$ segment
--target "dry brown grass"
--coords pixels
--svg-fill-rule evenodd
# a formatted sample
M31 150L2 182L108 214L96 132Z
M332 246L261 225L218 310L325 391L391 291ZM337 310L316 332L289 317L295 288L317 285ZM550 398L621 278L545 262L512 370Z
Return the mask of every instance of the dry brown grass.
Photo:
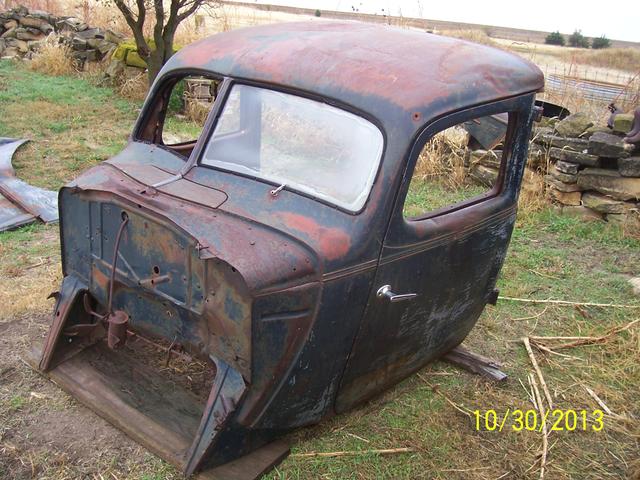
M640 49L632 48L608 48L599 50L585 49L573 49L561 51L559 56L568 63L572 63L612 69L625 70L633 69L640 70Z
M185 109L184 113L187 119L193 122L198 125L204 125L204 124L211 109L211 104L210 104L195 100L191 100L186 102Z
M533 214L541 211L548 206L549 201L545 193L544 175L542 173L526 168L518 202L518 209L520 218L527 218Z
M568 109L571 113L580 112L585 113L593 120L596 125L605 126L610 115L610 113L607 107L611 101L609 100L597 100L585 97L582 92L574 88L567 88L563 91L557 92L546 92L539 94L537 98L560 105ZM640 104L640 78L638 78L628 85L625 90L629 92L628 96L623 94L611 100L623 111L630 111Z
M613 101L616 105L624 110L629 110L640 104L640 50L637 50L638 61L627 65L627 69L636 68L634 73L616 74L613 70L609 71L605 65L592 69L586 69L579 65L580 60L569 56L570 62L566 64L560 72L553 70L545 73L559 73L563 76L614 84L621 86L621 91L616 97L608 99L598 99L588 98L583 90L566 84L562 91L545 92L543 96L547 99L563 106L573 112L579 111L589 114L592 118L605 124L609 114L606 106ZM577 52L587 58L591 55L601 55L604 51ZM615 55L615 50L633 50L631 49L612 49Z
M80 5L88 4L82 8L76 8L74 14L81 18L84 22L93 27L99 27L111 30L131 38L131 31L121 13L115 6L113 2L102 2L94 1L90 2L86 0ZM152 29L151 22L146 21L146 25L145 35L152 35Z
M49 292L56 290L61 279L58 231L56 226L43 227L37 226L30 235L28 231L21 231L4 234L0 243L0 298L2 298L2 308L0 308L0 317L4 319L26 314L41 313L47 311L51 308L51 301L46 298Z
M465 30L446 30L439 32L441 35L450 37L457 38L481 44L497 47L499 46L487 33L482 30L474 29L469 29Z
M124 74L117 77L114 81L114 88L119 95L130 100L136 100L140 101L145 99L149 86L147 73L141 70L140 73L128 76Z
M465 151L468 138L468 133L463 128L451 127L435 135L424 147L419 157L414 173L414 179L425 180L436 178L444 180L447 188L453 189L461 187L467 178L467 172L464 166Z
M631 214L628 220L621 225L621 229L625 237L631 238L640 239L640 211L636 211Z
M29 68L40 73L57 76L64 75L70 75L76 72L71 54L71 50L67 45L61 44L58 37L50 34L42 43L38 50L29 62Z
M605 125L610 113L607 107L610 101L606 100L598 100L585 96L583 91L579 89L569 87L568 83L562 90L556 91L547 90L537 96L538 99L548 101L563 106L573 113L580 112L587 114L597 125ZM624 109L628 108L627 102L622 101L622 98L618 98L615 102L618 106ZM634 88L640 93L640 84L636 86L636 82L633 82L626 87L632 92Z
M63 15L68 6L66 3L60 0L0 0L0 11L4 11L10 9L20 6L24 6L31 10L42 10L57 15Z

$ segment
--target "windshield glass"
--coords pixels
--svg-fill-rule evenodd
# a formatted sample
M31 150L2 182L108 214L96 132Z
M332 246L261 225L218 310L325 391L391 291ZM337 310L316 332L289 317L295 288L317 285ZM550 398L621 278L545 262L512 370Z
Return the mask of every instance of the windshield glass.
M234 85L201 161L201 164L250 175L309 194L351 211L359 211L365 203L374 180L383 149L383 137L379 129L363 118L335 107L312 100L288 94L245 85Z

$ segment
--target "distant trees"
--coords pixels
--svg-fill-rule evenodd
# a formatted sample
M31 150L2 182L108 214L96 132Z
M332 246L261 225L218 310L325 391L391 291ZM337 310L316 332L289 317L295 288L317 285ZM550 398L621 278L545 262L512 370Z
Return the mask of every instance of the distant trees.
M573 47L584 48L589 48L590 44L589 39L583 35L580 30L575 30L569 37L569 45Z
M546 44L564 46L565 44L565 39L563 35L558 31L550 33L546 36L545 41Z
M316 9L315 12L315 16L317 17L321 17L321 11L318 9Z
M569 45L573 47L582 48L589 48L589 44L591 42L591 47L595 50L602 48L609 48L611 45L611 41L604 35L595 38L589 42L588 38L584 36L580 30L575 30L569 37ZM564 47L566 43L566 38L558 31L554 31L545 37L544 42L548 45L556 45Z
M592 39L591 41L581 33L581 30L575 30L568 38L568 43L571 47L586 48L601 49L611 47L611 41L604 35ZM545 44L563 46L566 44L566 38L558 31L550 33L545 37Z
M592 45L591 45L593 49L600 49L607 48L611 46L611 43L609 39L604 35L600 37L594 38L592 41Z

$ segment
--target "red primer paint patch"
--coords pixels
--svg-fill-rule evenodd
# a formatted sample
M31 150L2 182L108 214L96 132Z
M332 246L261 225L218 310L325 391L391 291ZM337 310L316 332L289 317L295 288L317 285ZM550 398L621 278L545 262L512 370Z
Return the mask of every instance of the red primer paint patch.
M302 215L290 213L282 213L283 223L288 227L302 233L312 240L325 258L329 260L335 260L345 255L349 250L351 241L347 233L338 228L333 228L321 226L313 219Z

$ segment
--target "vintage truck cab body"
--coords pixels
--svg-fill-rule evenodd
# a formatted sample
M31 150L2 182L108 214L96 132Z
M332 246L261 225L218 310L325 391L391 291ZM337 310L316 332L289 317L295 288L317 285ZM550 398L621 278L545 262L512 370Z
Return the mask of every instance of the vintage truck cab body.
M118 155L86 172L59 192L64 279L57 300L52 324L37 364L73 395L188 475L236 459L290 430L346 410L384 390L461 343L492 296L514 224L519 189L526 161L535 95L543 86L542 72L525 60L503 51L425 33L359 23L316 21L255 27L220 34L188 46L172 57L153 85L127 147ZM486 193L408 219L402 209L422 147L438 132L478 116L508 114L508 125L496 184ZM201 135L194 142L167 144L161 137L171 89L186 74L214 79L217 93ZM135 344L166 348L166 364L172 358L202 366L205 394L199 396L176 374L169 380L161 367L126 349Z

